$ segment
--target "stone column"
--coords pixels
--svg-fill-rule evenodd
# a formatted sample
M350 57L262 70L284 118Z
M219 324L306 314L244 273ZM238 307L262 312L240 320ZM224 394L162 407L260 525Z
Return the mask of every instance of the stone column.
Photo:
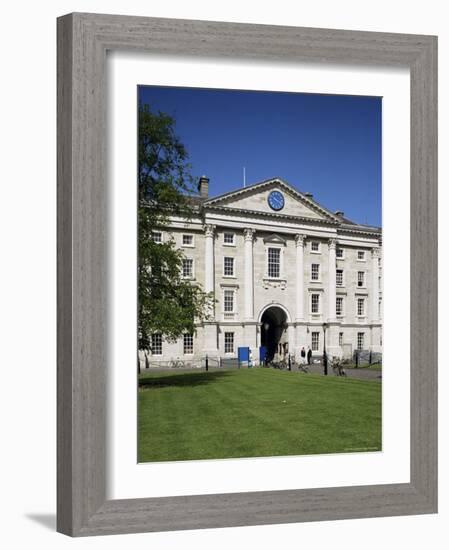
M205 261L204 265L205 273L205 281L204 288L205 292L210 293L215 297L214 274L214 233L215 227L211 225L205 225ZM208 314L208 319L204 322L203 343L203 355L214 356L218 356L217 341L217 333L218 327L215 321L215 304L213 303Z
M336 320L336 245L337 241L334 239L329 239L328 248L328 256L329 260L328 269L328 321L332 322Z
M214 292L214 231L215 227L211 225L205 225L205 289L205 293Z
M245 288L244 293L245 307L244 312L246 320L252 320L254 317L254 280L253 257L253 246L254 230L250 228L244 228L244 274Z
M295 237L296 247L296 321L304 321L304 248L305 236L301 234L297 234Z
M379 248L372 248L372 277L371 300L371 312L370 316L372 322L379 322L379 264L378 260L379 256Z

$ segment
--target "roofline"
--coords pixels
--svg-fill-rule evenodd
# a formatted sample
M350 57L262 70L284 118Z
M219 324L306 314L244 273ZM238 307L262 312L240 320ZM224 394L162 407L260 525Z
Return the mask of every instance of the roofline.
M218 205L212 205L207 208L203 208L203 210L222 211L227 213L231 213L247 215L253 217L265 217L283 220L289 220L314 225L327 225L335 228L339 231L370 234L378 236L382 234L382 229L374 226L370 226L354 224L343 224L337 221L332 221L324 219L296 216L289 214L284 214L272 212L267 212L229 207Z

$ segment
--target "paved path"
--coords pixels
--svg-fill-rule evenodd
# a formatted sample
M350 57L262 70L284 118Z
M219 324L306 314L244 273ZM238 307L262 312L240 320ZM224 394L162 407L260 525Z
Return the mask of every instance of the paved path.
M382 378L382 371L373 370L368 368L345 368L345 371L348 378L354 378L368 380L376 380L380 382ZM310 373L319 374L324 375L324 367L320 364L313 364L308 367ZM336 376L333 372L332 367L328 367L328 376ZM296 367L294 370L298 370Z
M366 380L372 380L381 382L382 378L382 371L372 370L368 368L352 368L350 369L345 369L347 377ZM149 369L141 369L142 374L149 372L204 372L204 367L200 368L192 368L184 367L180 368L172 367L152 367ZM320 364L313 364L308 367L310 373L324 375L324 367ZM333 372L332 366L328 368L328 376L336 376ZM209 372L215 372L223 369L211 368L210 367ZM297 367L293 366L291 370L296 372L299 370ZM225 368L222 370L231 370Z

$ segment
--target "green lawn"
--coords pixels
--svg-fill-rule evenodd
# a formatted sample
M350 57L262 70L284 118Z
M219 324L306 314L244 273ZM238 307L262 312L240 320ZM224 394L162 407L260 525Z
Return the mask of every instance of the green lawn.
M140 462L307 454L381 450L381 384L376 382L259 368L232 371L172 373L144 373L139 378L138 458Z

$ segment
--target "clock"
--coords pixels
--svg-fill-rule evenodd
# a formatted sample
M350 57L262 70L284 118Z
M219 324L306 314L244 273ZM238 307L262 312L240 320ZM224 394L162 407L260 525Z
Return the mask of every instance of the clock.
M268 197L268 203L271 208L276 211L277 211L281 210L284 206L284 198L283 194L279 191L271 191Z

